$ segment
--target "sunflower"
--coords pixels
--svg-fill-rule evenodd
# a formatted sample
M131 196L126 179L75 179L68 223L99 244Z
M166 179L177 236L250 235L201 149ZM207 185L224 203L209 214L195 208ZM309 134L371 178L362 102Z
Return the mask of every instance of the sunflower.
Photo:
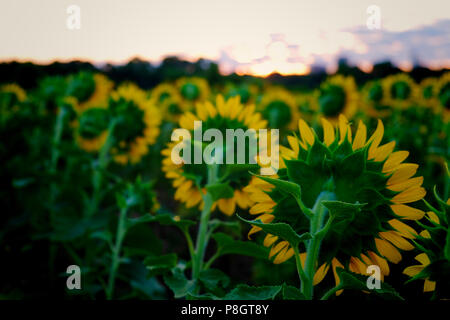
M11 112L17 111L20 103L24 102L26 98L26 93L21 87L16 84L12 83L13 84L7 84L0 86L0 102L1 114L2 118L9 116Z
M301 114L303 118L309 122L312 121L319 108L317 102L315 98L314 93L298 93L300 94L296 94L296 103Z
M357 111L359 96L356 84L353 78L340 75L336 75L329 78L321 84L319 89L315 94L319 109L319 113L328 120L335 124L338 120L338 116L342 114L351 120Z
M197 77L192 77L190 78L181 78L176 81L176 86L180 95L181 95L184 101L189 105L193 105L195 102L204 101L209 97L210 93L210 88L208 83L205 79Z
M333 220L321 243L314 280L315 284L324 278L331 265L337 285L339 281L336 272L336 267L344 267L356 273L365 275L367 265L376 265L380 267L382 279L389 274L389 262L398 263L402 257L398 249L411 250L415 247L407 240L418 236L415 230L402 221L407 220L417 220L423 217L424 212L406 204L421 200L426 192L421 186L423 178L414 176L418 168L416 164L402 162L409 156L407 151L394 151L395 141L380 145L384 134L383 123L379 119L377 128L368 140L366 127L361 120L353 137L347 118L340 114L337 131L328 120L322 118L323 134L323 142L319 140L315 132L301 119L299 123L300 138L293 136L288 137L290 148L280 147L282 160L277 179L297 184L301 190L301 201L305 206L300 210L295 199L291 196L267 181L260 181L245 189L255 203L250 210L250 214L259 216L255 219L265 223L287 223L299 234L310 231L310 222L305 208L313 208L320 207L322 194L328 194L329 199L343 203L348 207L343 218ZM291 258L295 252L288 242L268 233L264 240L264 245L271 248L270 255L274 263L281 263ZM249 237L262 229L254 225L249 232ZM299 257L304 260L304 253Z
M385 99L386 104L394 108L404 109L410 106L417 99L418 93L418 87L410 76L401 72L400 74L392 75L387 77L382 80L383 91L383 95Z
M434 94L437 98L439 102L439 106L442 111L443 115L444 121L447 122L450 120L450 72L447 72L439 78L434 88L435 89Z
M446 246L448 245L449 233L450 232L448 227L449 223L448 219L450 211L450 198L445 204L442 200L438 199L441 205L442 211L438 211L432 207L433 211L427 211L426 216L428 223L424 224L420 224L424 229L417 238L417 246L422 252L414 258L421 264L407 267L403 272L414 280L419 279L424 280L423 292L430 292L435 291L435 295L441 298L450 298L450 257L448 253L446 255Z
M14 101L15 102L20 102L18 103L25 101L26 97L26 92L21 87L14 83L10 83L12 84L6 84L1 86L0 88L0 92L2 95L11 95L11 97Z
M258 109L268 121L268 125L270 128L283 129L294 129L297 122L300 116L295 97L292 93L282 88L272 88L265 93L262 98Z
M224 137L227 129L242 129L244 130L265 128L266 122L259 113L256 113L254 105L244 106L240 103L239 97L235 97L225 100L222 95L218 95L215 101L215 105L210 102L196 103L195 113L187 112L182 115L179 121L179 126L192 132L194 129L194 121L202 121L202 130L207 130L211 128L217 129L221 131ZM202 193L205 193L207 170L207 164L190 164L184 163L177 165L171 160L172 150L177 144L173 142L168 144L168 147L162 151L162 155L165 157L162 162L162 170L167 178L172 179L172 186L176 188L175 199L182 202L189 208L196 206L203 208L203 204ZM243 171L234 172L231 174L227 174L228 166L225 164L220 167L219 171L222 178L226 175L227 182L233 190L233 194L229 197L220 199L215 202L213 207L217 206L219 210L227 215L231 215L234 213L236 206L245 209L249 207L252 203L249 198L247 193L243 190L252 180L247 172L247 168Z
M258 86L250 84L242 84L237 86L228 84L225 89L226 95L225 93L226 98L228 98L236 96L240 96L241 103L245 105L255 103L255 99L258 94Z
M419 86L419 88L418 101L421 106L428 107L435 109L437 108L439 103L435 95L435 87L437 83L437 79L433 78L427 78L423 80L422 80Z
M391 114L392 110L386 103L381 82L379 81L369 81L362 89L362 94L363 105L365 109L366 114L373 118L384 118Z
M161 117L160 113L152 101L148 98L148 94L133 84L126 84L120 86L116 91L112 93L108 108L112 118L118 119L117 125L114 128L114 138L117 142L112 151L115 161L122 164L130 163L134 164L140 161L143 156L148 153L148 147L156 142L158 136L160 131L159 126L161 122Z
M88 152L96 152L100 150L105 143L108 135L108 131L110 120L110 115L107 109L103 108L98 108L91 106L78 113L78 117L73 124L76 131L75 138L76 142L80 148Z
M122 164L139 162L142 157L148 152L148 146L155 143L159 133L159 125L161 121L160 114L151 101L147 98L147 94L136 86L131 84L124 84L112 93L107 108L90 106L80 114L77 123L77 132L76 141L81 148L89 152L99 151L103 146L107 140L108 135L112 135L115 142L111 151L114 156L115 161ZM116 122L112 133L110 132L112 121Z
M157 86L152 90L151 94L151 98L153 102L157 107L161 109L161 114L163 114L165 119L167 120L176 122L184 111L185 111L189 108L189 104L185 103L182 99L180 94L174 85L166 83L162 83Z
M68 78L66 93L67 96L75 97L78 103L75 106L76 111L80 113L91 108L106 108L108 103L108 99L114 85L112 81L102 74L94 74L87 72L81 72Z

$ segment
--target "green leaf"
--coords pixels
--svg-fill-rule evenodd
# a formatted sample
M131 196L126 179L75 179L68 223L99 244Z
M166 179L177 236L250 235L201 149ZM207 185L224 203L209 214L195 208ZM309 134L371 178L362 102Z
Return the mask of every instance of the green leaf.
M447 228L446 241L444 249L444 255L447 260L450 261L450 228Z
M252 225L259 227L264 231L273 235L279 236L281 238L289 242L293 247L297 247L303 241L311 239L311 235L307 232L299 235L293 230L291 226L285 223L264 223L259 220L253 221L255 220L248 220L241 218L243 217L238 216L239 219Z
M282 286L267 286L253 287L246 285L239 285L229 293L225 295L224 299L227 300L267 300L272 299L272 301L281 290Z
M208 270L203 270L200 274L199 278L200 280L205 286L208 290L213 291L214 291L221 286L222 287L226 287L230 283L230 279L226 274L221 271L217 269L206 269Z
M301 189L300 185L297 184L292 182L279 179L270 178L265 176L256 175L254 175L260 179L265 181L273 185L280 190L293 196L297 201L301 201Z
M215 201L225 198L232 198L234 195L234 191L232 187L230 187L228 183L216 183L211 185L207 185L206 188L208 192L211 196L214 202Z
M144 264L150 272L151 276L152 275L162 274L175 267L177 263L177 255L173 253L170 254L151 257L147 257L144 261Z
M173 226L177 227L183 231L188 231L189 227L196 224L196 222L191 220L185 219L179 219L175 220L175 218L172 214L166 213L154 215L147 214L142 216L138 218L128 219L127 222L127 229L135 225L140 223L153 222L157 222L162 225Z
M282 289L282 291L283 299L288 300L306 300L305 296L303 294L298 288L288 285L284 283Z
M351 290L366 291L379 297L383 299L390 300L404 300L391 286L384 282L380 282L380 289L368 289L367 282L368 276L357 274L346 270L342 268L337 268L336 271L341 283L338 285L343 289L347 290Z
M257 258L267 258L269 252L267 248L257 244L253 242L245 241L235 240L228 235L223 233L216 233L211 236L215 241L217 245L217 251L220 256L228 254L235 254L254 257Z
M355 215L361 211L361 208L367 204L361 204L357 202L353 204L340 201L326 200L321 202L329 211L330 216L337 221L342 221L347 220L352 221Z
M183 271L178 268L172 269L172 274L168 274L164 275L164 281L169 288L173 291L175 298L180 298L184 297L192 291L195 286L195 280L188 280L184 274Z

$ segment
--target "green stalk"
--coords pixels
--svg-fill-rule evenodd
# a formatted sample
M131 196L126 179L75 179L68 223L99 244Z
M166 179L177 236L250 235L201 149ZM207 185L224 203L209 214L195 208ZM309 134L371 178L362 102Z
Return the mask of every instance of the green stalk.
M59 147L61 139L64 126L64 121L67 114L67 110L63 107L64 108L60 108L56 121L54 134L53 139L53 144L51 160L51 173L54 173L56 171L57 163L59 159L60 153Z
M106 295L108 300L112 300L114 289L117 270L120 264L120 253L122 246L123 240L125 236L126 232L125 223L126 218L127 208L122 208L120 212L119 219L117 227L115 244L112 251L112 260L110 268L108 284Z
M113 131L118 121L114 120L110 124L108 130L108 135L105 143L100 150L98 159L98 163L94 170L93 177L93 196L91 200L91 203L87 211L87 216L90 217L95 214L98 208L100 200L100 192L103 181L103 175L106 168L109 162L109 152L114 142L114 138Z
M204 204L202 212L197 236L195 253L195 257L192 262L192 276L194 280L198 280L200 274L204 267L204 257L207 245L209 241L208 228L211 212L212 206L214 202L211 195L208 191L203 197ZM217 163L212 165L208 165L208 184L212 184L217 180L218 172L218 167Z
M340 285L339 285L335 287L334 287L329 290L322 296L320 300L327 300L338 291L344 288Z
M310 222L310 234L312 235L312 239L308 241L307 252L304 271L306 277L306 281L302 281L302 286L301 290L305 297L310 300L313 299L313 281L316 270L321 244L323 238L323 234L318 234L322 229L325 217L328 211L325 206L322 205L322 201L331 200L335 199L334 193L326 191L322 191L318 196L312 210L313 216Z

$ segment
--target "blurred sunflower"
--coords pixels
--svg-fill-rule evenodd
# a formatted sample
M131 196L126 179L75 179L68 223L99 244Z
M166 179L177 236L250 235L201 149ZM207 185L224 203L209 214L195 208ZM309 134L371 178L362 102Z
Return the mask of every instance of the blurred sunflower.
M353 137L347 118L340 114L336 132L330 122L322 117L323 135L323 142L318 139L316 134L303 119L299 121L300 138L293 136L288 137L290 148L280 146L282 160L277 179L291 182L299 185L301 190L301 200L305 207L312 208L321 207L323 200L336 200L349 206L344 218L335 217L321 243L314 280L315 285L322 280L331 266L335 275L336 284L340 283L336 273L336 267L344 267L356 273L365 275L367 265L376 265L380 267L382 279L390 273L387 261L398 263L402 257L398 249L405 250L413 250L413 245L406 239L414 239L418 234L402 220L417 220L423 217L424 212L406 204L421 200L425 195L425 191L421 186L423 177L414 177L419 165L408 163L401 163L409 156L407 151L394 151L395 141L380 145L384 134L383 124L379 119L377 128L368 140L366 127L361 120ZM268 182L260 181L245 189L255 203L250 210L250 214L259 215L256 219L264 223L284 222L288 224L299 234L310 231L310 221L306 212L302 212L294 198ZM275 257L273 263L281 263L294 256L294 250L289 243L271 234L267 234L264 240L264 245L271 248L269 258ZM261 227L253 226L249 232L249 236L260 231ZM304 264L305 252L299 256ZM320 198L326 193L328 199ZM308 244L302 248L306 251Z
M404 109L410 106L413 102L417 100L418 92L418 87L410 76L401 72L400 74L392 75L387 77L382 80L383 92L383 97L385 98L386 104L394 108Z
M151 94L151 98L153 102L157 107L161 109L161 113L166 120L176 122L179 118L183 112L187 111L189 104L183 102L181 97L176 87L170 84L166 83L162 83L157 86L152 90Z
M337 123L339 114L342 114L351 120L357 111L359 99L359 94L354 80L351 76L347 77L340 75L336 75L329 78L321 84L319 89L315 94L319 109L319 113L328 120L333 123Z
M438 100L436 99L435 92L435 87L437 83L437 79L433 78L426 78L420 83L419 88L418 101L420 105L426 107L430 107L434 109L438 106Z
M19 86L17 84L11 83L12 84L7 84L0 86L0 100L1 116L3 117L11 112L17 111L20 103L24 102L27 96L25 91Z
M438 81L435 86L435 89L434 93L437 98L439 102L440 109L442 110L443 117L445 122L448 122L450 119L450 72L447 72L438 79Z
M373 118L383 118L391 114L392 110L385 102L385 99L382 85L380 81L371 81L363 86L361 93L364 107L366 114Z
M262 98L258 109L267 121L270 128L291 130L295 128L297 122L300 116L296 101L295 96L287 90L282 88L271 88L265 93Z
M176 86L180 95L189 105L193 105L195 102L204 101L209 97L210 93L210 88L208 83L205 79L197 77L192 77L190 78L181 78L176 81Z
M228 84L225 88L225 97L228 98L238 96L240 96L240 100L242 104L247 105L245 104L255 103L256 97L259 91L257 86L256 85L248 84L242 84L237 86L235 85Z
M214 104L208 101L196 104L195 113L187 112L182 115L179 121L180 127L193 132L194 128L194 121L202 121L202 130L215 129L219 129L225 138L227 129L241 129L245 131L248 129L256 129L264 128L267 122L263 120L260 114L255 111L254 105L244 106L240 103L239 97L229 98L226 102L222 95L217 96ZM171 158L173 149L177 143L171 141L166 149L162 150L162 155L165 157L162 162L162 170L165 174L167 178L172 179L172 186L176 188L175 199L183 203L189 208L196 206L203 208L203 204L202 193L205 193L206 180L208 167L205 163L197 164L192 164L183 163L179 165L175 164ZM217 205L218 209L227 215L232 215L235 211L236 206L245 209L249 207L252 203L243 188L253 181L248 173L248 166L244 170L230 171L231 167L235 168L235 166L225 164L220 166L219 171L219 177L231 187L234 192L229 197L220 199L214 203L213 208ZM186 142L193 145L192 141Z
M144 155L148 153L148 147L156 142L158 136L160 131L159 126L161 122L161 114L149 98L147 93L133 84L126 84L120 86L117 90L112 93L108 108L112 118L117 120L117 124L114 128L114 138L117 142L112 149L115 161L122 164L131 163L133 164L139 162Z
M75 138L77 143L80 148L88 152L96 152L100 150L105 143L108 135L108 131L110 120L110 115L107 109L90 106L79 113L77 118L73 125L76 131Z
M79 113L91 108L106 108L108 103L108 98L114 85L112 81L102 74L95 74L88 72L81 72L71 76L70 75L66 89L66 95L77 99L77 104L75 104L75 110Z
M313 93L298 93L300 94L296 94L296 103L303 118L308 121L312 121L318 109L318 105Z

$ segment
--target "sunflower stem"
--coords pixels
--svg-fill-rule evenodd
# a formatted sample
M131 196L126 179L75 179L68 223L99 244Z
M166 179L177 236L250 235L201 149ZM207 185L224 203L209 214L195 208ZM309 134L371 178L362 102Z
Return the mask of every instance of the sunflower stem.
M122 247L122 243L126 233L125 221L127 209L126 207L121 209L119 217L118 225L117 226L115 244L113 248L112 256L112 260L110 268L107 291L106 294L108 300L111 300L113 297L114 289L117 270L120 264L120 252Z
M88 208L88 212L87 216L90 217L96 213L100 200L100 191L103 181L103 177L104 171L107 166L109 162L109 152L114 142L114 137L113 132L117 123L117 122L114 118L110 124L108 129L108 133L105 144L102 147L99 153L98 159L98 163L94 169L93 178L93 197L91 201L90 207Z
M200 274L204 267L204 258L207 245L209 241L208 228L211 211L214 202L211 194L208 192L203 195L203 208L202 212L197 236L195 253L195 257L192 262L192 274L193 280L195 280L197 284L197 291L198 289L198 281ZM218 168L219 168L217 164L208 165L208 180L207 184L212 184L217 181L218 175Z
M310 222L310 231L312 238L307 245L307 252L305 264L305 268L306 279L305 283L302 283L302 292L308 300L313 299L314 277L316 270L321 244L324 235L319 233L322 229L324 219L328 212L327 208L322 203L322 201L331 200L335 199L335 194L328 191L323 191L318 196L312 210L314 215Z

